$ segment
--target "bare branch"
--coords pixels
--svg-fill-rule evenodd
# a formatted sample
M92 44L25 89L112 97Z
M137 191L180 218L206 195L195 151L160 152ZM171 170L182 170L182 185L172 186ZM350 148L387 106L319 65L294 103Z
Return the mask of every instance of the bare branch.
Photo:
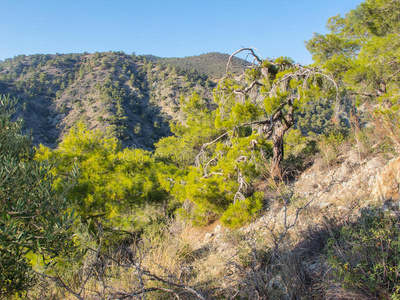
M212 173L203 176L203 178L208 178L214 175L221 175L222 177L223 173L221 172L210 172Z
M81 295L77 293L73 290L66 284L64 282L57 273L57 276L50 276L33 270L33 273L42 277L47 278L54 282L66 290L80 300L86 300L80 296Z
M392 78L396 76L400 73L400 69L398 70L393 74L388 77L385 81L385 84L387 84Z
M239 89L234 91L234 93L239 94L245 95L246 94L256 85L259 86L263 86L265 85L257 81L253 81L250 85L243 90Z
M191 287L175 283L164 279L160 277L150 273L149 273L146 275L160 282L162 282L176 287L181 288L197 296L199 299L206 300L206 298L198 292L192 288Z
M226 76L228 76L229 70L229 66L231 61L235 55L241 52L245 51L249 51L252 55L256 61L257 61L261 64L262 63L262 59L257 55L256 56L254 49L256 48L243 48L239 50L238 50L232 54L229 58L226 69Z
M234 198L233 203L236 203L237 199L238 200L242 201L245 200L245 197L241 192L244 187L245 190L248 186L243 177L240 171L238 169L238 180L239 186L238 190L235 195Z
M136 292L127 292L119 290L111 286L108 286L106 287L113 290L117 293L112 293L112 296L117 297L125 297L125 298L129 297L129 298L138 296L143 295L143 292L147 293L150 292L156 291L161 289L163 290L165 289L159 288L150 288Z
M204 153L205 148L211 145L219 140L230 133L232 132L230 131L228 131L218 137L212 141L208 143L202 145L201 149L198 155L196 156L195 161L196 165L199 166L200 166L200 160L199 162L200 155Z

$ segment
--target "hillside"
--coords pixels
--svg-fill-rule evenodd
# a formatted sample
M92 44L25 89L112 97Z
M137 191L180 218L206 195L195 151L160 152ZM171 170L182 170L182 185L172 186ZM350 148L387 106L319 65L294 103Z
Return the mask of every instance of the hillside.
M316 63L305 67L284 56L264 60L249 48L242 49L256 62L238 76L227 76L218 81L228 57L214 53L181 59L128 55L120 52L22 56L0 63L0 299L71 299L88 300L121 299L243 300L352 299L400 299L400 2L391 0L366 0L343 17L338 15L329 19L326 34L317 34L305 44ZM32 127L35 144L46 143L36 148L22 130L22 122L15 121L15 107L26 121L25 131Z
M130 56L120 52L89 54L43 55L19 56L0 63L0 94L8 94L19 99L19 114L24 118L26 131L32 130L35 145L41 143L53 147L60 141L68 130L81 121L91 129L99 129L121 140L124 146L152 149L154 143L162 137L170 135L169 120L184 120L184 115L180 109L180 97L188 98L194 91L209 102L212 98L211 91L215 84L207 75L202 75L195 70L189 71L163 63L152 62L142 56Z
M334 164L328 164L322 156L313 156L313 165L302 173L298 180L289 185L272 188L266 184L259 186L267 193L266 209L249 224L236 230L224 228L218 220L200 229L173 223L172 228L181 226L180 230L174 230L168 237L172 245L188 246L191 255L196 258L185 260L182 269L195 270L193 282L213 290L215 296L221 293L225 298L236 293L245 295L243 299L379 299L363 293L362 289L358 289L351 283L361 277L360 273L371 268L391 263L380 261L382 252L390 262L394 254L389 240L385 240L394 231L398 234L398 222L394 229L391 222L400 220L398 207L400 174L400 158L383 150L383 142L371 139L377 151L371 151L367 142L356 145L348 141L341 144ZM374 277L370 277L371 286L383 276L377 269ZM343 283L340 279L344 272L349 272L348 281ZM380 227L377 221L378 215L387 227ZM383 238L384 248L378 247ZM261 290L265 298L257 296ZM170 247L171 253L175 254L174 248ZM362 255L371 255L364 259ZM386 295L380 299L389 299ZM335 260L340 262L335 266Z
M162 58L150 55L145 56L150 60L157 62L161 62L165 64L169 64L174 65L182 69L195 71L195 70L203 74L205 74L213 78L222 78L226 73L226 68L230 55L213 52L211 53L203 54L196 56L192 56L180 58ZM229 72L236 74L242 74L246 68L246 67L251 66L251 63L236 57L234 57L231 62L230 68Z

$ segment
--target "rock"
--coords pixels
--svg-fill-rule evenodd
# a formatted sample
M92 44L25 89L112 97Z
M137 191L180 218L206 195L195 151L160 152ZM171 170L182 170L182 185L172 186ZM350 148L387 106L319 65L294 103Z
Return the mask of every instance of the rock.
M369 187L373 186L376 180L376 176L372 175L369 177L368 184L368 186L371 186Z
M367 162L365 168L368 170L376 170L376 169L381 167L382 166L382 162L380 158L378 157L376 157Z
M215 243L216 242L221 239L221 235L222 234L219 233L215 234L214 239Z
M207 243L210 242L210 241L214 234L212 233L206 233L205 237L204 235L203 243Z
M351 164L347 162L344 162L338 170L337 179L339 181L345 181L351 174L353 170Z
M219 223L214 229L214 234L220 232L220 231L222 228L222 227Z
M318 205L320 209L322 209L326 208L332 204L328 202L320 202L316 205Z

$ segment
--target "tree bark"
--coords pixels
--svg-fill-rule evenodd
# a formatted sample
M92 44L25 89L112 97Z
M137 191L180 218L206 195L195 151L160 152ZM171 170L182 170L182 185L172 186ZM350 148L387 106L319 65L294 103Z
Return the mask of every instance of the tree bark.
M276 181L283 180L282 171L280 165L283 160L284 156L284 139L283 139L285 132L291 128L294 124L294 116L293 118L294 111L293 102L290 97L287 102L288 108L288 113L284 116L281 109L274 117L274 125L272 134L273 148L273 156L271 166L271 177Z
M287 129L285 125L284 124L283 125L281 120L277 120L275 123L272 137L273 143L273 156L271 166L271 176L274 180L278 180L282 179L282 172L280 166L281 163L283 159L284 155L283 137Z

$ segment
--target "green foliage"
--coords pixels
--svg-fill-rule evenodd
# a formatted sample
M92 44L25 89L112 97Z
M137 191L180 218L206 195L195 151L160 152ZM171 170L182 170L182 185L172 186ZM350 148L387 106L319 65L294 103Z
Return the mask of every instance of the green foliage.
M171 131L173 132L174 136L161 139L158 143L155 144L156 150L156 157L164 161L173 163L179 167L184 168L194 163L195 159L203 144L218 136L222 132L213 126L214 117L213 113L208 108L208 103L197 94L195 93L186 100L182 96L181 101L181 106L186 115L186 120L185 124L176 123L171 125Z
M398 104L398 96L400 89L400 25L400 5L399 1L383 0L367 0L351 11L344 17L338 16L331 18L328 22L329 33L325 35L316 35L307 43L307 47L313 55L314 60L328 72L332 73L345 92L352 96L355 106L366 102L375 106L369 110L379 115L378 119L387 115L396 115ZM392 135L394 131L386 121L384 125L386 135ZM381 107L385 108L386 112L382 113ZM398 140L393 141L397 144Z
M296 127L305 135L317 136L323 134L327 134L332 130L336 128L344 129L350 126L339 116L339 120L336 120L334 104L329 101L322 99L316 99L311 102L303 104L296 118Z
M173 125L172 130L175 136L163 139L156 146L156 153L159 158L169 160L179 167L186 167L186 174L182 175L172 189L171 194L183 204L180 214L198 224L203 224L221 215L226 225L236 227L251 219L250 215L261 208L261 195L253 197L254 189L253 184L263 172L272 149L256 124L267 124L268 116L275 118L275 122L281 124L289 124L285 131L293 125L293 111L309 101L313 97L322 97L322 92L327 89L325 82L310 70L312 75L301 78L299 74L293 75L297 70L289 58L282 57L273 62L264 63L247 71L243 81L228 77L221 81L215 90L215 101L218 105L216 112L210 112L205 101L195 94L186 101L182 96L181 101L182 109L186 114L186 123ZM254 90L250 93L245 92L252 83ZM307 147L305 141L302 146ZM254 81L260 82L254 85Z
M0 297L23 291L33 283L34 275L26 255L30 253L40 255L47 264L49 259L69 252L74 249L74 243L72 239L72 233L69 229L74 219L73 212L70 208L70 203L65 196L65 192L70 188L74 181L74 177L69 177L70 183L65 181L59 182L59 192L55 191L52 186L57 179L52 175L52 167L46 161L38 162L34 160L35 151L31 147L31 139L21 134L22 121L11 122L11 118L15 110L16 101L11 99L7 96L0 96L0 229L0 260L1 264L0 281ZM72 164L70 169L76 177L77 171Z
M58 163L54 172L62 174L68 171L74 163L78 164L81 170L81 176L75 188L69 193L69 197L77 202L76 209L78 213L84 220L88 221L92 219L98 222L102 221L107 228L117 227L121 230L130 230L135 227L136 221L135 210L145 203L156 203L164 199L165 194L157 179L157 173L158 165L147 151L140 149L121 149L120 143L114 138L107 138L103 132L89 130L81 123L77 127L73 128L60 145L58 149L54 150L41 146L38 150L37 158L40 160L47 159ZM59 188L58 181L55 187Z
M324 160L327 165L335 164L340 153L342 144L347 140L347 134L339 131L333 131L328 134L321 136L320 137L317 142L318 148L323 155Z
M0 63L0 93L7 93L20 98L24 121L24 130L32 128L32 135L35 143L41 143L55 148L64 135L63 128L69 128L82 121L92 128L109 131L110 135L119 139L125 147L143 148L147 150L154 149L154 145L160 138L171 135L169 124L170 117L177 120L184 116L176 100L182 95L186 98L196 91L202 99L211 100L211 88L215 86L208 76L195 71L185 70L175 67L175 72L171 66L144 60L141 56L129 56L119 52L106 52L108 53L52 55L41 55L19 56ZM135 126L138 122L141 126L140 130ZM58 126L62 122L65 126Z
M253 219L262 208L263 206L263 200L264 194L257 192L252 196L242 201L237 201L231 205L229 207L224 214L220 218L221 223L229 227L233 228L237 228L242 226Z
M390 211L385 212L379 209L365 209L355 223L350 226L343 226L337 234L328 241L327 250L328 258L334 269L336 280L347 288L359 291L369 297L376 297L382 299L398 299L400 296L400 277L398 272L400 265L400 231L397 225L399 219L392 215Z
M302 152L307 143L307 138L302 135L301 131L297 129L294 129L289 131L286 135L284 146L284 151L285 155L297 155Z
M197 76L204 76L203 74L207 75L214 78L222 78L226 73L226 64L229 58L228 54L215 53L200 54L202 55L180 58L165 58L153 57L147 56L148 58L162 63L176 66L184 70L190 70L191 73L197 73ZM252 64L244 60L234 57L230 65L230 72L234 74L242 74L246 68ZM215 84L211 82L208 82L207 85L213 88Z
M183 110L186 114L186 124L177 124L171 128L175 136L162 139L156 146L156 156L166 162L171 162L184 171L175 172L172 177L174 182L169 189L172 196L183 204L180 215L198 225L205 224L209 221L224 214L234 202L242 202L242 206L237 205L229 210L227 220L227 225L237 226L246 222L252 218L248 213L238 216L244 210L251 213L260 208L258 195L257 200L252 198L246 202L242 201L248 197L252 197L252 191L251 184L261 173L262 156L259 151L250 148L251 141L257 139L251 132L250 128L242 127L236 132L229 134L225 134L225 138L221 138L224 128L217 128L213 125L215 116L207 107L207 103L194 93L188 100L181 99ZM259 143L256 147L266 152L270 151L270 144ZM250 118L251 108L238 115L244 118ZM214 142L205 147L204 145L214 140ZM226 143L228 136L230 142ZM234 109L240 109L237 105ZM236 212L237 208L241 212ZM250 111L249 115L245 114Z

